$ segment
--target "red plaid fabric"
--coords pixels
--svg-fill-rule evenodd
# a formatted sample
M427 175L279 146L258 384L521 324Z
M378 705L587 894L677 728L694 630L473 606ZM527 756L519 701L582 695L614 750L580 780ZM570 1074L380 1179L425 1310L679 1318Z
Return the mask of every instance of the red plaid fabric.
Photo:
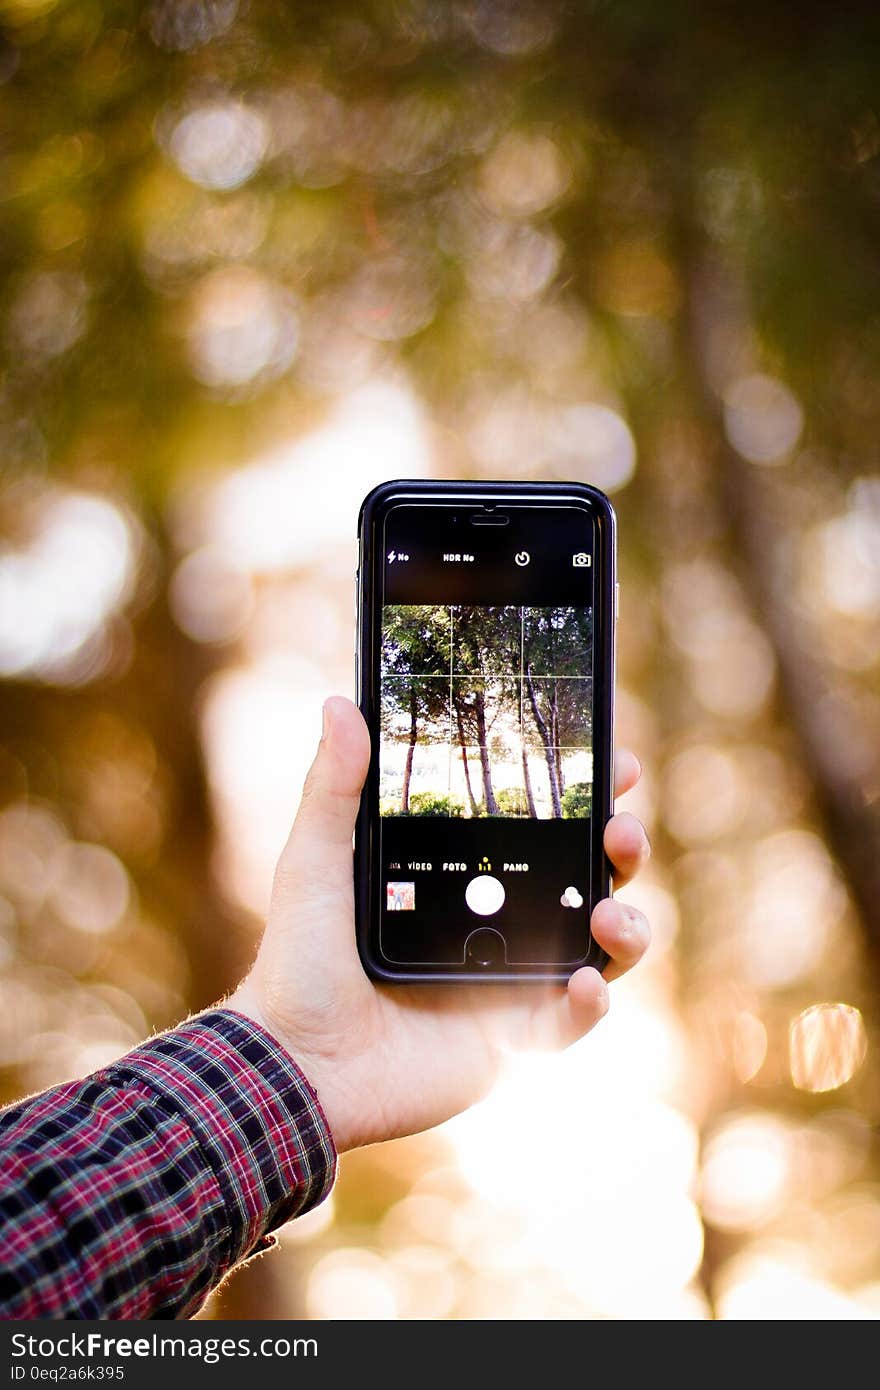
M314 1091L287 1054L254 1022L228 1010L214 1010L155 1038L86 1080L59 1086L0 1111L0 1315L8 1319L105 1319L184 1318L196 1312L213 1288L237 1262L269 1243L268 1233L322 1201L332 1187L336 1166L336 1148Z

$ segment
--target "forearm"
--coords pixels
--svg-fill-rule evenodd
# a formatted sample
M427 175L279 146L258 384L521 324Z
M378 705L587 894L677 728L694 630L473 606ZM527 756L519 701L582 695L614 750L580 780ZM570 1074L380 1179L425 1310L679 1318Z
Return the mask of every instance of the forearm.
M58 1087L0 1112L0 1311L5 1318L167 1318L191 1316L232 1266L259 1248L271 1231L321 1201L332 1185L337 1154L312 1087L273 1039L248 1018L218 1009L156 1038L85 1081Z

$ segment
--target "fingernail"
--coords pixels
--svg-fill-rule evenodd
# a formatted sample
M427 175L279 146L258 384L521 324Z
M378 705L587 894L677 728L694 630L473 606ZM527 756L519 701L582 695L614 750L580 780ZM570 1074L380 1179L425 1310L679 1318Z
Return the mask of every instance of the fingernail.
M610 1002L608 987L604 979L600 974L600 987L597 994L597 1001L603 1014L607 1012Z
M325 701L322 707L322 727L321 742L326 741L329 735L331 721L328 706L330 701Z

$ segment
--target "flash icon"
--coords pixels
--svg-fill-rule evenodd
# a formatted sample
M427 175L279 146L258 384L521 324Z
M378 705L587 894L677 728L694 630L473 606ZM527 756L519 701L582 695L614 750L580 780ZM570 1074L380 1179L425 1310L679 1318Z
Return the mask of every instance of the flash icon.
M393 563L396 558L396 552L392 549L388 554L387 558L389 563Z

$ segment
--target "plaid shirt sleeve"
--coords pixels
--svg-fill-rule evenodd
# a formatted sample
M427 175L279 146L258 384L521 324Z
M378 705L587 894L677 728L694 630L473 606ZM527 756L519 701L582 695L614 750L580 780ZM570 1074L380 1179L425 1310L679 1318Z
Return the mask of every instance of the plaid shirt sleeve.
M270 1243L268 1233L322 1201L335 1178L336 1150L315 1092L282 1048L252 1020L218 1008L153 1039L83 1081L58 1086L0 1112L0 1316L11 1319L112 1319L185 1318L197 1311L210 1291L237 1262Z

